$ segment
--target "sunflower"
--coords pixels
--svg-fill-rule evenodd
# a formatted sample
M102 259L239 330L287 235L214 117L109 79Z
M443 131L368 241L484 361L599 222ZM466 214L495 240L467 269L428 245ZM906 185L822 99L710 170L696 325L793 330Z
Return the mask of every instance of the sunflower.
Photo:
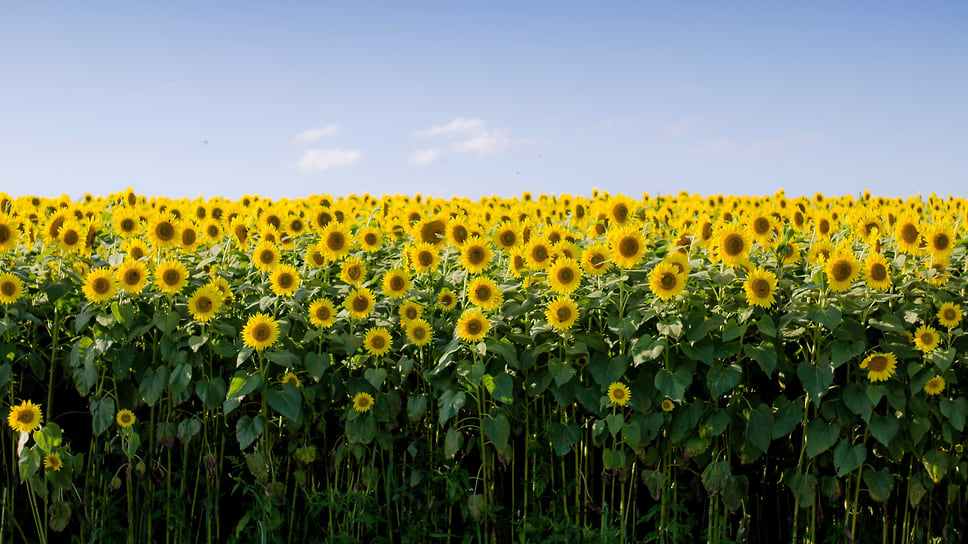
M189 311L195 320L206 322L210 320L217 314L221 307L222 303L222 294L220 290L213 286L205 286L196 290L194 294L187 301Z
M618 267L627 269L636 266L642 259L646 250L646 240L640 229L634 225L630 224L610 231L608 239L610 250L611 261Z
M408 300L401 305L398 311L402 324L406 325L412 321L422 317L423 308L416 301Z
M373 311L375 304L375 300L371 291L367 288L354 288L347 296L343 304L348 313L349 317L356 319L366 319Z
M132 426L136 421L136 416L130 410L126 409L122 409L117 412L116 417L116 422L119 427L123 428L128 428Z
M461 266L470 273L475 274L481 274L493 258L493 252L487 243L479 237L475 236L468 239L460 248L461 255L460 260Z
M545 313L545 317L549 325L556 330L563 331L570 329L575 323L579 316L579 311L576 303L570 298L566 296L560 296L549 303Z
M179 236L179 245L182 250L186 252L191 252L196 248L199 242L199 231L197 225L190 221L181 221L178 227L180 233Z
M455 307L457 303L457 296L448 288L444 288L437 296L437 306L441 309L446 311Z
M334 222L330 222L322 231L320 235L322 244L321 249L327 258L334 261L339 260L348 254L350 247L351 236L349 230L342 223Z
M454 217L447 222L446 229L446 236L451 245L458 248L462 246L471 236L466 218L462 217Z
M182 263L176 260L167 260L159 264L155 272L155 285L161 291L168 294L177 294L187 285L189 276L187 270Z
M491 311L500 307L503 302L503 294L494 281L486 277L476 277L468 284L467 291L468 301L486 311Z
M878 382L887 381L895 372L897 362L896 357L893 353L873 353L863 360L860 366L863 369L868 369L868 378L870 382Z
M679 251L675 251L670 253L665 257L664 262L672 264L677 268L677 274L686 278L690 273L691 269L689 262L688 255Z
M770 246L774 241L775 231L775 227L772 216L763 212L754 213L749 222L749 230L754 240L764 246Z
M211 288L217 291L221 298L221 306L226 307L230 306L234 300L234 296L230 287L226 279L217 276L204 285L206 287Z
M954 231L951 226L942 224L931 224L924 229L925 250L934 260L945 260L952 252L955 240Z
M150 241L155 247L170 248L179 244L179 233L175 219L168 213L156 215L149 220L148 233L148 237Z
M492 239L498 247L505 250L509 250L518 246L521 240L521 236L516 225L508 221L503 221L497 228L492 235Z
M297 375L291 372L292 371L288 371L278 380L282 384L289 384L293 385L298 388L302 387L301 386L301 382Z
M876 252L872 252L865 261L863 270L866 284L873 289L881 291L885 290L891 285L890 268L888 261L884 256Z
M405 331L408 340L413 344L419 347L428 344L432 339L432 332L429 323L425 320L421 318L417 318L406 323Z
M572 259L566 258L558 258L548 271L548 279L549 285L552 291L558 294L569 294L575 290L580 285L582 274L582 270L578 264Z
M581 265L583 270L591 276L600 276L608 272L612 265L607 246L603 244L594 244L589 246L582 252L581 259Z
M278 339L279 333L279 327L277 322L261 312L249 317L242 331L244 345L260 351L275 344Z
M923 389L927 394L932 396L940 394L946 387L946 383L944 379L940 376L936 376L931 379L924 385Z
M405 270L398 268L392 268L385 273L382 279L382 290L385 295L392 299L399 299L406 295L410 288L411 284L409 276Z
M322 244L321 243L317 243L309 246L306 250L304 260L308 266L315 268L321 268L327 264L328 260L321 248Z
M938 286L945 285L950 277L950 273L948 269L950 264L947 259L931 260L921 275L927 279L931 285Z
M0 276L0 303L7 304L11 304L16 302L23 296L23 285L21 279L16 275L9 273L2 273Z
M356 238L357 242L363 250L370 253L378 251L382 247L384 239L381 231L377 228L373 226L362 227L357 233Z
M472 308L464 311L458 319L456 331L459 338L469 342L480 341L485 337L491 325L482 311L477 308Z
M207 240L211 242L217 242L223 237L223 231L222 224L216 220L207 220L202 225L202 232Z
M40 406L32 403L30 400L26 400L17 405L11 407L7 417L8 424L12 430L29 433L36 429L40 426L43 417Z
M748 304L765 308L771 307L775 302L775 297L777 285L777 277L773 272L757 267L756 266L749 274L744 283L744 288Z
M63 462L58 452L53 452L46 455L43 460L43 465L45 469L49 469L53 471L58 471L63 467Z
M845 247L839 247L831 256L827 261L825 265L825 271L827 276L830 289L834 292L839 292L847 290L851 285L858 274L860 267L852 250Z
M357 413L364 413L369 411L375 401L372 396L365 392L360 392L355 395L352 400L353 408Z
M669 300L679 295L683 292L686 281L686 276L679 275L679 268L674 264L667 262L661 262L649 273L649 285L650 289L655 296L662 300Z
M661 409L665 412L669 412L675 409L675 404L671 399L665 398L661 403Z
M951 302L943 303L937 314L938 319L940 324L950 329L959 325L962 319L962 310L959 305Z
M144 262L127 259L115 270L115 278L121 289L130 294L140 294L148 280L148 270L147 266Z
M99 268L91 271L86 275L84 285L82 290L87 299L93 302L100 304L111 300L115 295L117 291L117 285L114 276L108 268Z
M384 327L374 327L367 331L364 337L363 345L367 352L376 357L381 357L389 352L392 347L392 339L389 332Z
M637 206L637 202L628 196L620 194L610 199L607 204L607 216L610 222L619 225L624 225L632 219Z
M626 406L629 400L630 395L630 391L627 385L619 382L613 382L608 388L608 397L611 404L619 406Z
M918 219L912 214L904 214L894 223L894 240L899 250L909 254L915 254L919 252L922 238Z
M334 324L336 320L336 310L334 304L328 299L316 299L309 307L309 314L310 322L315 326L321 329L328 328Z
M913 341L917 349L925 353L931 352L937 348L940 342L940 339L937 330L927 325L922 325L914 333Z
M367 272L365 265L355 256L345 259L341 267L340 279L344 282L350 285L357 286L365 281Z
M416 273L420 274L435 270L439 263L439 252L438 248L431 244L425 243L417 243L410 248L409 253L409 258L410 266Z
M5 252L15 247L16 246L20 236L15 224L10 217L5 214L0 213L0 252Z
M249 232L249 228L247 219L240 216L233 219L230 224L230 229L238 247L243 251L247 251L250 239Z
M436 217L424 218L419 220L413 225L412 232L414 239L420 242L439 246L447 241L446 232L446 223L443 217L435 216Z
M86 235L86 229L76 221L72 220L66 220L59 229L57 235L57 240L61 248L71 253L81 253L85 251Z
M525 248L523 256L527 266L533 270L545 270L551 263L552 254L549 245L546 240L536 237L528 242Z
M749 254L751 247L750 235L744 226L738 223L729 223L719 228L715 236L715 255L718 260L729 266L737 266L745 263Z
M300 279L296 268L288 264L279 264L272 272L270 276L271 290L278 296L292 296L298 288L300 284Z
M134 261L138 261L148 256L150 252L150 247L141 240L139 239L130 239L123 244L122 249L126 256L126 258Z
M817 239L810 247L807 257L808 262L814 265L822 265L826 263L834 253L835 249L834 245L830 242L824 239Z
M280 262L280 251L275 243L268 241L261 241L253 250L251 261L256 268L264 272L271 272Z

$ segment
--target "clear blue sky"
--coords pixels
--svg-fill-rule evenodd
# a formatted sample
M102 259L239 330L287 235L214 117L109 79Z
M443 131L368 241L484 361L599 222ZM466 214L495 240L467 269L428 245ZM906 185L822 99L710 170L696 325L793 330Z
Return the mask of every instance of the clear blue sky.
M968 195L968 2L572 2L90 2L7 2L0 10L0 190L15 195L105 194L131 186L141 194L181 197L257 194L277 198L322 193L513 195L522 192L588 194L593 187L632 195L686 192L761 195L785 188L788 194L855 194L867 188L880 195L938 194Z

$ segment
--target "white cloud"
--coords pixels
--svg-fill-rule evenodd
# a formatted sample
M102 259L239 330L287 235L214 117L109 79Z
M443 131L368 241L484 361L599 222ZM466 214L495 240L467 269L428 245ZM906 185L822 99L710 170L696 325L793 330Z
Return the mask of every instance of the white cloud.
M363 152L359 150L325 149L310 149L305 152L297 164L297 169L301 172L321 172L334 167L351 165L357 162L362 158Z
M431 164L440 160L442 153L440 149L432 148L426 149L419 149L410 154L410 162L417 165L426 165Z
M695 131L698 126L698 120L694 117L690 116L681 119L666 128L660 135L660 140L667 142L673 140L681 138Z
M455 143L453 147L458 152L474 152L482 156L494 153L499 153L507 149L510 144L510 140L504 130L492 130L482 132L470 138L460 142Z
M486 125L481 119L466 119L462 117L458 117L448 124L435 126L428 129L414 132L414 136L420 138L426 138L440 136L465 135L481 133L485 129Z
M298 134L292 139L293 143L304 143L313 142L322 138L334 136L340 132L342 128L341 126L334 124L329 124L321 128L316 128L308 129Z

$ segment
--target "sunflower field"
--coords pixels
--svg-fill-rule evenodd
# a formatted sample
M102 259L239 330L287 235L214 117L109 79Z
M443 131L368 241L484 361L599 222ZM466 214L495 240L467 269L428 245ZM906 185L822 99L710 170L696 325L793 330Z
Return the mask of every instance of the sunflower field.
M147 198L131 191L75 200L0 195L0 393L2 476L0 542L263 543L422 542L899 543L964 541L968 536L968 461L963 446L968 409L968 336L962 328L968 273L965 255L968 203L960 198L855 196L771 197L614 195L465 198L318 195L296 200Z

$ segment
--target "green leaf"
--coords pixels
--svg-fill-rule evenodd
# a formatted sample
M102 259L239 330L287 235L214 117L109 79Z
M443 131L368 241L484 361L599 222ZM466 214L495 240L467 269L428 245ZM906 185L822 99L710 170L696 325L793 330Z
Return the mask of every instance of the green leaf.
M41 453L39 449L31 448L27 448L21 453L19 461L19 466L21 481L26 481L38 471L41 465Z
M241 416L236 425L236 434L240 449L244 450L263 434L266 424L266 418L261 414L251 419L248 415Z
M416 422L423 418L427 411L428 403L428 399L426 395L421 395L414 397L409 397L407 404L407 412L410 420Z
M566 383L572 379L572 378L577 372L570 362L566 360L556 360L558 359L549 361L549 371L555 382L558 387L562 387Z
M838 306L831 305L823 309L816 305L812 305L808 308L807 315L807 319L816 323L824 325L831 331L835 331L842 319L842 312Z
M637 366L649 361L656 359L662 353L666 346L666 338L661 336L653 338L647 335L643 335L636 338L630 349L633 359L634 366Z
M726 429L729 423L730 419L728 412L724 409L719 409L708 416L704 424L700 430L700 435L705 437L716 436L720 436Z
M811 506L815 500L817 484L817 479L815 475L809 474L793 473L787 480L787 484L793 493L799 507L803 508Z
M50 517L49 520L49 527L55 532L61 532L65 530L69 523L72 511L70 504L64 501L56 500L51 506L49 510Z
M730 391L738 385L742 379L742 368L736 363L728 365L716 365L709 369L707 373L707 384L713 397L718 397L723 395Z
M508 444L508 440L510 433L510 425L508 419L502 412L495 416L488 416L484 418L481 424L481 428L484 434L499 453L507 457L511 457L511 450Z
M239 372L231 379L228 391L226 394L226 399L240 399L249 394L259 389L263 384L262 379L260 374L254 373L250 375L243 372Z
M509 404L513 402L514 383L512 377L505 372L501 372L501 373L493 377L494 389L491 391L492 397L505 404Z
M376 427L372 413L365 416L347 418L345 425L345 432L349 443L354 444L370 444L376 438Z
M836 443L841 429L836 425L828 423L822 419L818 418L811 420L807 427L806 434L806 452L811 459L827 450Z
M872 436L884 445L888 446L890 441L896 436L899 426L899 420L892 414L883 415L879 414L874 414L871 418L868 428Z
M874 405L864 388L854 383L848 383L844 388L842 392L842 398L846 406L853 412L861 416L865 422L869 422L870 420Z
M444 425L447 421L455 416L464 405L466 401L466 395L463 391L457 392L450 390L446 390L440 396L438 402L439 424Z
M158 401L168 384L169 374L169 369L165 366L160 366L146 371L139 387L139 391L142 397L149 406L153 406Z
M382 368L367 368L364 372L364 377L375 389L379 390L383 384L388 374L386 370Z
M834 368L837 368L843 364L863 354L866 349L866 341L862 340L854 341L836 340L831 343L831 357Z
M464 435L458 430L453 428L449 428L446 434L444 444L444 453L446 459L452 459L462 446L464 441Z
M515 346L509 342L502 340L487 339L485 343L486 348L488 353L492 353L508 365L515 369L518 365L518 359Z
M206 407L213 409L217 407L220 402L225 398L226 392L226 386L224 380L220 377L216 377L211 382L203 381L196 382L195 391L196 394Z
M867 486L869 494L874 501L881 502L887 501L894 486L894 479L889 469L885 467L878 471L868 470L863 473L863 479Z
M47 423L44 427L32 433L32 437L39 448L47 455L62 444L62 429L55 423Z
M617 435L621 430L624 423L624 416L620 413L615 413L611 414L605 417L610 432L613 437Z
M310 352L306 354L304 361L304 365L310 376L317 380L320 379L324 372L331 364L331 356L327 353L318 354L313 352Z
M803 419L803 403L798 401L787 401L781 405L781 400L786 398L781 396L777 400L775 408L775 420L772 428L771 437L775 440L781 438L787 437L799 426Z
M114 420L115 414L115 400L111 397L105 397L99 400L92 400L90 406L92 417L92 424L95 435L100 435L110 427Z
M953 428L960 432L964 430L965 425L968 414L968 399L962 397L952 400L946 397L942 397L939 405L942 415L946 418Z
M837 475L841 477L861 467L865 461L867 456L866 446L862 443L853 445L846 439L841 439L834 451L834 464L837 471Z
M164 309L159 309L154 313L152 321L159 330L166 335L170 334L177 328L180 318L178 313L173 310L167 313Z
M940 372L943 372L950 368L955 358L957 351L955 347L951 347L947 349L938 349L927 354L925 358L939 369Z
M760 366L767 376L771 376L777 364L777 351L772 341L766 341L759 345L746 344L743 348L744 354L751 359L755 360Z
M10 363L4 363L0 365L0 389L2 389L10 380L12 373L12 367Z
M833 367L828 362L820 361L815 365L803 360L797 367L797 374L804 388L816 404L820 404L820 399L827 393L833 381L834 377Z
M190 443L191 439L198 435L201 429L201 420L194 418L179 421L177 432L177 436L182 445Z
M749 411L749 417L744 435L756 448L765 453L768 449L771 442L772 430L774 419L772 412L768 406L760 404L756 410Z
M703 484L710 496L714 496L726 487L732 478L730 467L728 462L724 460L720 460L709 464L702 472L702 480Z
M287 368L294 368L300 361L299 355L287 350L274 350L266 353L266 357L269 361L284 367Z
M871 326L884 331L903 334L907 331L903 322L897 315L886 313L880 316L880 318L870 318L868 322L870 326Z
M551 442L556 455L563 456L570 452L572 447L579 442L580 435L580 429L577 424L573 423L566 425L557 422L553 422L550 428Z
M130 432L127 436L125 448L125 452L127 457L132 458L136 455L141 443L140 435L136 432Z
M932 481L936 484L942 480L949 469L950 463L950 458L943 452L936 450L929 450L923 455L922 463Z
M267 391L267 399L269 406L273 408L276 412L290 420L295 421L298 419L301 406L302 395L297 387L293 384L289 383L284 383L280 389L271 389Z
M742 337L745 333L750 323L745 323L737 325L734 319L730 318L727 322L722 334L722 341L727 342Z
M602 453L603 457L603 465L606 470L616 470L626 465L626 455L624 451L612 449L613 448L605 448Z
M654 380L654 385L661 394L675 400L679 401L683 400L685 391L692 382L693 376L693 369L685 365L677 368L674 374L665 369L660 369L656 374Z

